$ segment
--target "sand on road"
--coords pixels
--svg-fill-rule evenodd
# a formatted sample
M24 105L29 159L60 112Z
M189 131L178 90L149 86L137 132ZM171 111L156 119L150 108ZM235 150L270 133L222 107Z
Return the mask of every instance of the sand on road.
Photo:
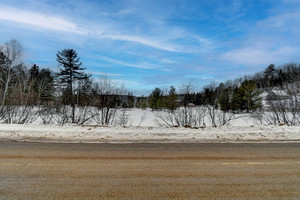
M300 144L188 144L68 144L0 142L0 199L300 199Z

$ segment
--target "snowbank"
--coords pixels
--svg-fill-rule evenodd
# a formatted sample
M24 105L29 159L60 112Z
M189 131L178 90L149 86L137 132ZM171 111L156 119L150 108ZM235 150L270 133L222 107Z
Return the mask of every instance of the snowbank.
M84 125L82 126L70 124L62 125L44 125L39 122L24 125L12 124L0 124L0 141L14 140L17 141L33 141L37 142L42 141L50 142L95 143L131 143L158 142L162 143L173 142L186 142L190 143L207 142L300 142L300 126L271 126L257 125L252 117L248 114L240 114L227 125L216 128L209 126L205 128L164 128L160 127L155 123L156 115L164 111L153 111L150 109L140 110L142 109L127 109L127 113L129 117L128 127L101 127L97 125ZM205 123L209 125L209 120Z
M48 125L32 124L28 125L6 124L0 124L0 141L4 141L15 140L13 141L58 142L85 143L136 143L157 142L161 143L176 142L198 143L199 142L300 142L300 127L282 126L225 126L216 128L210 127L196 129L190 128L169 128L147 127L101 127L94 125L79 126L77 125Z

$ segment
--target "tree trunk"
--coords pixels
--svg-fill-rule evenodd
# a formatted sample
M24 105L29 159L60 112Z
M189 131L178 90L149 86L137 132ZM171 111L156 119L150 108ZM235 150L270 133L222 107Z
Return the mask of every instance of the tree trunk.
M8 76L5 84L4 94L3 95L2 104L0 105L4 106L7 94L8 90L8 86L10 82L10 76Z
M71 103L72 111L72 123L75 123L75 102L74 104L73 99Z

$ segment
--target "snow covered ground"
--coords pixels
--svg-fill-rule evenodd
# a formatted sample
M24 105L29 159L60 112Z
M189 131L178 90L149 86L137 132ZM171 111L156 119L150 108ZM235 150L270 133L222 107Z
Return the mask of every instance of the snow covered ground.
M19 141L42 141L65 142L76 142L98 143L113 142L121 143L132 142L186 142L248 142L277 142L300 141L300 127L278 126L251 126L247 127L243 126L225 126L216 128L210 127L196 129L188 128L169 128L147 127L102 127L91 125L82 126L74 125L38 125L34 124L28 125L14 125L1 124L0 129L0 141L14 140Z
M166 128L158 127L155 121L155 113L150 110L144 110L134 109L128 111L130 118L130 126L122 127L101 127L97 125L85 125L81 126L72 124L60 125L27 124L23 125L13 124L0 124L0 141L7 141L11 140L18 141L32 141L37 142L41 141L52 142L71 142L78 143L82 142L89 143L131 143L158 142L162 143L173 142L261 142L300 142L300 126L273 126L257 125L248 115L241 116L233 121L228 125L215 128L210 126L199 128L178 128L174 127L170 128Z

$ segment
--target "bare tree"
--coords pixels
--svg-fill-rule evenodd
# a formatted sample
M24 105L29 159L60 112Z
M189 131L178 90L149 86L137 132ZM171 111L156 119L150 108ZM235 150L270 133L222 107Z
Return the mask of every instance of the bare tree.
M208 104L207 108L208 114L211 124L213 127L217 127L217 118L216 120L217 116L217 109L213 106L209 106Z
M300 123L300 108L299 110L300 102L300 94L298 90L299 90L297 82L293 82L295 83L287 83L283 88L283 90L279 90L278 89L277 94L274 98L270 98L266 100L267 102L267 106L268 106L267 110L264 114L266 123L271 124L278 124L299 125Z
M2 61L0 66L1 80L3 87L2 97L1 106L4 106L7 98L9 88L14 75L13 65L14 66L21 62L20 61L22 54L23 49L20 43L14 39L10 41L1 46L0 49L2 60L1 58Z
M1 120L5 123L16 123L20 124L33 122L37 117L37 110L34 106L33 97L34 99L33 86L33 81L29 81L29 74L28 70L25 66L21 61L22 53L23 49L20 43L13 39L0 47L0 71L1 77L0 81L1 87L1 97L2 95L1 103L0 116Z
M227 125L233 120L238 118L236 116L234 112L228 112L222 111L218 109L217 109L213 106L209 106L208 104L207 108L207 112L209 120L210 120L211 126L216 127Z
M6 105L2 108L2 110L0 118L2 122L9 124L20 124L31 123L35 121L37 119L38 115L38 112L36 107L28 105L26 106L8 105L10 106Z
M56 119L57 113L55 112L55 108L51 107L52 106L48 107L45 107L41 106L39 110L39 117L42 119L42 123L45 124L51 124L55 123L57 118Z
M155 120L158 125L164 127L194 127L205 126L204 119L206 111L205 107L190 107L184 106L186 107L182 107L175 109L177 110L166 110L159 112L156 113L156 120Z
M94 86L94 101L93 105L98 109L94 110L93 111L93 118L96 123L102 125L110 125L115 123L116 117L120 114L117 109L122 106L121 105L122 101L122 96L127 93L124 87L124 84L119 85L115 82L105 76L102 76Z
M112 125L119 126L124 126L128 125L130 119L129 115L126 111L126 109L120 109L116 112L118 112L116 116L117 116L115 120L114 119L114 124Z
M195 86L194 81L192 80L190 80L186 82L181 84L179 92L183 95L184 95L182 102L183 106L187 106L188 103L192 103L192 93L194 92Z
M16 66L11 69L14 71L14 78L12 82L13 83L9 93L7 93L7 97L9 101L5 102L1 109L0 116L4 123L18 123L16 124L30 123L37 119L38 115L38 107L35 106L34 101L33 83L29 80L28 69L21 64Z

